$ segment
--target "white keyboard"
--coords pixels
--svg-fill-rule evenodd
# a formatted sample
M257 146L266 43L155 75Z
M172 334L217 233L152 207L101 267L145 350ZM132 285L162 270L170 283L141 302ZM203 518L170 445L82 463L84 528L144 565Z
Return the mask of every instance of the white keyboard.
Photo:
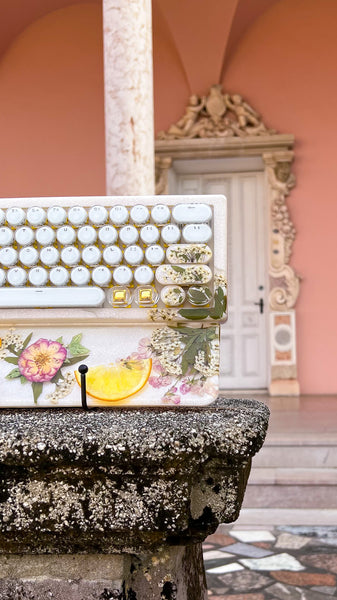
M170 308L212 305L214 264L214 201L197 197L172 197L146 199L140 204L140 199L99 197L95 198L64 198L64 204L58 199L41 198L29 199L30 206L25 206L24 199L12 199L2 200L0 211L0 308L81 307L148 308L155 306Z

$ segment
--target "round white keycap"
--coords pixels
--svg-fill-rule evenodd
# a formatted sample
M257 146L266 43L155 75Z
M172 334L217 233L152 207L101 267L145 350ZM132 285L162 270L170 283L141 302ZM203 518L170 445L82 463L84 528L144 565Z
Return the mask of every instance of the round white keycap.
M117 239L118 235L117 231L114 226L109 225L107 225L99 229L98 236L99 240L104 244L114 244Z
M68 219L71 224L75 226L80 226L84 224L87 220L87 212L85 208L80 206L75 206L68 209Z
M27 274L25 270L20 267L16 267L9 270L7 274L7 280L10 285L17 287L22 286L26 283L27 279Z
M163 227L161 235L164 243L169 244L177 243L180 239L181 234L180 230L178 226L173 224L170 224Z
M39 260L39 254L37 250L33 247L25 247L20 250L19 255L19 259L20 261L24 266L31 267L37 264Z
M12 230L7 227L1 227L0 230L0 246L6 246L10 245L13 241L14 237Z
M27 219L30 225L35 226L35 227L43 225L45 223L47 216L46 211L41 207L30 207L27 211Z
M167 223L170 219L170 210L168 206L160 204L154 206L151 211L151 217L154 222L154 223L161 224Z
M158 265L162 263L164 261L165 255L164 249L160 246L158 245L154 245L149 247L148 247L145 252L145 257L147 261L150 265Z
M119 237L121 241L124 245L131 245L136 243L138 239L139 235L137 229L132 225L128 225L123 227L122 227L121 231L120 229Z
M91 276L89 269L86 269L88 268L83 266L79 266L74 268L73 268L71 272L71 280L75 285L80 286L87 285L90 280Z
M45 285L47 283L48 279L48 274L47 270L42 267L35 267L29 271L28 277L29 281L32 285L40 287Z
M107 220L108 216L108 213L107 209L103 206L94 206L90 208L89 213L89 221L95 225L100 225L104 224Z
M56 265L59 261L60 257L60 253L59 252L55 247L51 246L47 246L42 249L40 253L40 258L41 262L47 266L52 266Z
M144 254L142 249L138 246L134 245L131 245L126 248L124 252L124 258L126 263L132 266L137 265L138 265L142 262Z
M0 209L0 225L3 225L5 223L6 217L5 213L3 209Z
M110 266L119 265L122 260L122 252L119 247L115 246L110 246L106 248L105 248L103 252L103 259L106 264Z
M127 285L132 282L133 275L131 269L127 266L119 266L114 270L113 274L113 278L116 284L121 285Z
M86 245L92 244L96 241L97 237L97 233L95 229L91 226L85 226L83 227L82 227L78 230L77 235L78 239L81 244Z
M175 221L180 224L197 223L207 223L212 217L212 210L210 206L205 204L199 203L187 203L185 204L177 204L172 210L172 216Z
M111 276L111 271L105 266L97 266L92 272L92 279L95 284L99 286L105 286L109 284L111 280L112 274Z
M137 225L142 225L146 223L149 219L150 215L149 210L146 206L140 204L132 207L130 211L130 217L133 222Z
M63 248L61 252L61 259L63 263L67 266L73 266L77 265L80 261L81 255L79 249L74 246L68 246L64 248Z
M0 262L2 265L7 267L12 266L16 264L18 259L18 254L16 250L14 248L10 247L5 247L0 250Z
M56 235L58 242L62 245L66 245L71 244L75 241L76 237L76 233L72 227L68 226L64 226L57 230L57 234Z
M119 226L123 225L128 222L129 216L129 215L128 211L126 207L122 205L117 205L113 207L112 207L110 211L110 221L115 225Z
M51 227L47 226L40 228L36 230L36 239L39 244L43 246L51 245L54 242L55 238L55 232Z
M5 284L6 280L6 272L2 269L0 269L0 286L3 286Z
M148 285L153 281L154 275L153 271L150 267L146 265L138 266L134 273L134 278L138 285Z
M26 246L32 243L34 239L34 233L32 229L28 227L24 226L16 230L15 235L15 239L19 245L24 246Z
M67 216L66 210L62 207L58 206L53 206L47 209L47 218L49 223L53 226L58 226L62 225L66 222Z
M59 267L55 267L51 270L49 275L51 283L57 286L62 286L66 285L69 280L69 274L66 268L65 268L61 266L57 266Z
M153 225L147 225L143 227L142 228L140 232L140 237L144 244L155 244L159 239L160 235L159 231L157 227Z
M8 208L6 212L6 217L7 223L11 226L17 226L21 225L25 222L26 216L25 211L21 208L15 207L11 207L13 208Z
M182 235L184 241L188 243L206 243L211 239L212 235L212 231L210 225L204 224L191 224L187 225L183 228Z
M82 254L82 259L84 263L90 266L98 265L101 259L101 253L100 249L96 246L91 245L83 249Z

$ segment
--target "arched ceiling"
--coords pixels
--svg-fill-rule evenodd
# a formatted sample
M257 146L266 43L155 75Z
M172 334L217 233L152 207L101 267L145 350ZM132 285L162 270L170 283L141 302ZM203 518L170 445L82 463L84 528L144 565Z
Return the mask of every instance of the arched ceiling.
M246 30L263 12L271 7L275 3L283 0L206 0L152 0L154 14L160 12L160 19L164 21L174 45L191 92L202 92L211 85L220 81L223 67L239 40ZM0 0L0 58L11 43L26 27L39 18L51 12L69 5L90 2L101 4L103 0ZM203 83L200 80L200 72L206 73Z
M0 60L2 54L6 51L8 47L17 36L27 27L37 19L51 12L69 5L84 3L86 0L0 0ZM101 0L89 0L92 2L101 3Z

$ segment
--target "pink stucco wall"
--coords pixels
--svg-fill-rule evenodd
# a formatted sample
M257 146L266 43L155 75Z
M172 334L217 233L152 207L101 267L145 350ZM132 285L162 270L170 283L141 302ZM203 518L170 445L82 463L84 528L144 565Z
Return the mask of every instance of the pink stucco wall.
M296 159L294 167L298 182L289 199L291 214L298 233L291 262L303 278L297 314L299 379L302 393L337 393L335 340L337 328L336 226L337 220L335 143L337 126L335 65L337 61L336 29L337 25L337 3L332 0L281 0L259 16L230 50L222 77L225 90L240 93L260 112L267 123L281 132L296 134ZM105 194L102 41L101 11L98 4L86 3L64 8L38 20L18 36L0 63L0 196ZM191 92L205 94L209 85L219 81L224 61L218 54L225 51L227 38L230 34L227 20L233 18L235 1L214 0L214 14L205 18L204 1L198 0L185 25L186 39L183 38L178 13L169 16L165 9L180 11L181 0L154 2L154 54L156 130L164 129L181 115ZM193 56L199 67L190 66Z
M105 188L102 23L101 9L97 4L88 3L60 9L34 22L15 39L0 63L0 197L11 196L105 194Z

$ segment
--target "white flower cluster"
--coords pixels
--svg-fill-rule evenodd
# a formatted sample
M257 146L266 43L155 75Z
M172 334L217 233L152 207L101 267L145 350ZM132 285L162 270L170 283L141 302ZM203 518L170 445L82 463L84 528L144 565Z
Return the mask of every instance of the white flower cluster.
M175 270L174 266L167 265L163 265L157 270L158 280L161 283L174 283L182 285L191 285L197 283L207 283L211 278L212 274L209 268L205 265L179 267L179 271Z
M1 339L1 343L0 358L6 357L8 353L7 351L8 347L13 345L16 352L20 351L23 345L23 339L18 333L14 333L16 329L11 328L7 334Z
M148 311L148 314L149 318L153 321L164 321L169 322L177 319L177 312L173 310L167 309L161 309L153 308Z
M169 306L178 306L183 303L185 298L185 294L184 290L180 287L174 287L168 286L162 289L161 298L163 302Z
M184 245L179 245L168 248L167 253L168 260L171 262L175 261L179 263L205 263L209 261L212 256L212 251L207 245L203 244L188 244Z
M220 287L226 287L227 289L227 280L226 276L222 273L220 272L218 272L214 274L214 286L215 288Z
M219 343L216 339L210 343L211 354L210 352L210 361L206 363L206 356L204 350L199 350L195 358L194 368L203 375L207 377L211 377L215 375L218 375L219 371L220 356L219 347Z
M178 361L180 357L183 346L179 332L167 328L157 329L152 332L151 344L161 364L167 373L174 375L180 375L182 372L182 368Z
M75 384L75 378L72 372L68 371L64 376L64 379L57 384L55 391L47 395L46 399L53 403L57 403L61 399L68 395L72 390Z

